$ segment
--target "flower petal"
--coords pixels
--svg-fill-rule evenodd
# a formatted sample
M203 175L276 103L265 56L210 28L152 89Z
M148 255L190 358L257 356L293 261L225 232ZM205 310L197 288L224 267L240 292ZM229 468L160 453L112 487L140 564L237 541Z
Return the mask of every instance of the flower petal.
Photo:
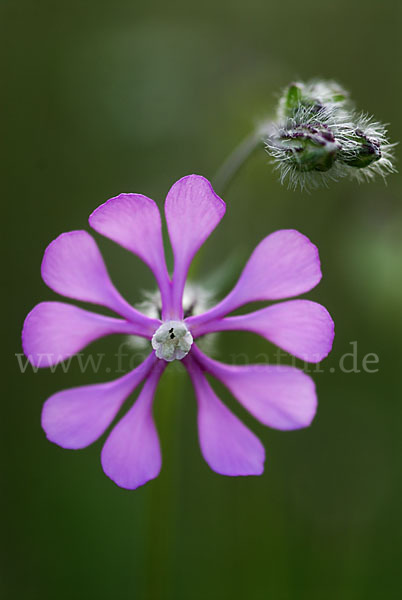
M97 208L89 217L89 225L99 233L109 238L140 257L150 268L153 272L160 288L164 305L169 302L169 275L167 270L163 245L160 212L155 202L148 197L138 194L129 193L120 195L109 200Z
M293 430L309 426L315 416L317 405L317 400L314 381L306 374L294 367L277 365L273 366L263 365L236 366L220 363L209 358L193 345L192 353L203 369L224 383L234 396L253 416L266 425L278 430Z
M148 377L140 394L134 405L115 427L107 439L102 451L101 458L103 470L118 486L128 489L134 489L144 484L158 475L161 467L161 454L158 436L152 414L152 403L157 384L165 366L164 361L158 360Z
M31 363L37 367L47 367L55 365L78 352L94 340L107 335L114 334L143 335L143 331L134 324L126 321L101 315L67 304L59 302L43 302L34 307L25 320L22 335L23 350Z
M221 402L214 392L195 361L188 356L185 362L194 386L198 404L198 427L201 450L205 460L211 468L219 474L231 476L260 475L264 471L265 450L258 438Z
M67 297L86 302L102 305L107 307L131 321L143 326L145 330L149 330L150 320L153 328L158 327L158 322L150 319L142 314L127 303L118 292L111 281L96 242L87 232L78 230L64 233L54 240L46 249L42 263L42 277L46 284L56 292Z
M299 295L308 291L317 285L321 278L320 262L316 246L305 236L294 230L278 230L261 241L252 254L233 290L216 306L202 315L191 317L188 321L189 326L201 324L218 317L224 316L240 306L254 301L275 300Z
M65 448L74 449L83 448L91 444L99 438L111 423L125 400L146 376L156 361L154 354L151 354L143 363L131 372L118 379L106 383L84 386L61 391L53 395L45 402L42 412L42 426L48 439L52 442Z
M198 175L190 175L181 179L174 184L168 193L165 204L165 211L168 229L174 255L173 304L174 313L171 318L182 318L182 296L188 269L195 254L216 227L224 215L226 207L222 199L217 196L208 180Z
M196 336L223 330L247 330L258 334L293 355L307 362L317 363L326 357L331 350L334 337L334 323L327 310L320 304L307 300L294 300L273 305L251 313L243 315L214 320L201 327L192 329L192 334Z

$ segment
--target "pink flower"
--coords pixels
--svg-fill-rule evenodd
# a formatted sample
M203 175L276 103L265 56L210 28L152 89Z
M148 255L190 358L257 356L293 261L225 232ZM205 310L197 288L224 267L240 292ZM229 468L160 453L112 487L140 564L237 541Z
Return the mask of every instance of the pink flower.
M65 448L82 449L97 440L110 425L125 400L143 380L144 385L135 403L114 427L103 447L101 459L104 472L121 487L133 489L156 477L161 469L161 451L152 413L153 398L159 380L169 361L181 358L193 382L198 404L198 427L201 450L209 466L218 473L233 476L262 474L265 455L261 442L218 398L205 377L207 372L221 381L250 413L265 425L284 431L309 426L315 414L317 402L314 383L308 375L293 367L276 365L231 366L208 358L196 345L197 338L211 332L227 330L248 330L258 334L304 361L319 362L329 353L333 340L333 322L325 307L307 300L289 300L240 316L227 316L237 308L251 302L279 300L308 292L319 283L321 274L317 248L305 236L294 230L280 230L263 239L253 252L233 290L216 306L200 315L183 317L182 299L189 266L196 253L221 220L225 212L225 203L215 194L207 179L191 174L174 184L165 201L165 214L174 257L174 272L171 279L166 266L162 237L160 213L154 201L140 194L122 194L109 200L94 211L88 220L92 228L140 257L151 268L160 289L162 304L161 320L148 317L126 302L113 285L94 239L85 231L74 231L62 234L47 247L42 264L42 278L56 292L73 299L101 305L115 312L121 318L111 318L60 302L42 302L26 318L23 330L23 349L32 364L39 367L52 366L75 354L95 339L114 333L136 335L150 340L150 355L140 366L118 379L110 382L64 390L53 395L43 404L42 425L49 440Z

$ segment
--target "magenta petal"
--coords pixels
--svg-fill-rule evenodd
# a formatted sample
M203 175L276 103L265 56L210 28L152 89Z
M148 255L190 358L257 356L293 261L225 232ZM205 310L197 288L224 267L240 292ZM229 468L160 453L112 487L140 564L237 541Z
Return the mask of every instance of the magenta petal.
M162 293L163 303L169 302L169 277L166 265L163 244L160 213L155 201L143 195L130 193L120 195L109 200L99 207L90 215L89 220L91 227L99 233L109 238L140 257L151 269L155 276Z
M55 365L78 352L94 340L110 334L121 334L142 335L142 331L134 324L126 321L93 313L71 305L59 302L43 302L34 307L25 320L22 335L23 350L33 365L39 367L47 367Z
M176 319L182 317L182 296L187 273L192 260L198 250L217 226L225 213L226 207L222 199L217 196L208 180L198 175L190 175L181 179L174 184L168 193L165 204L165 211L168 229L174 256L173 297L173 307Z
M146 317L127 303L121 296L112 283L95 240L85 231L73 231L62 234L51 243L46 249L42 263L42 277L46 284L56 292L67 297L82 301L106 306L131 321L143 326L146 331L157 328L159 323Z
M155 362L155 357L152 353L141 365L131 372L116 380L107 383L91 385L64 390L53 395L45 402L42 412L42 426L49 440L65 448L76 449L88 446L100 437L111 423L125 400L129 395L143 380Z
M306 427L310 425L315 415L317 407L317 400L314 382L308 375L293 367L277 365L273 366L263 365L237 366L227 365L213 360L203 354L198 348L193 345L192 353L205 370L224 383L234 396L253 416L266 425L278 430L291 430Z
M226 330L247 330L257 333L291 354L307 362L319 362L328 355L331 350L334 337L334 323L327 310L320 304L306 300L294 300L273 305L248 314L211 321L204 326L192 329L192 334L196 337L203 334Z
M316 246L305 236L294 230L278 230L262 240L253 252L233 290L215 307L203 314L187 320L190 326L205 323L214 318L224 316L239 307L250 302L281 299L295 296L307 292L317 285L321 278L320 262Z
M165 366L164 361L159 360L150 373L138 398L133 406L114 428L106 441L102 451L101 458L103 470L118 486L128 489L134 489L144 484L158 475L161 467L161 454L158 436L152 414L152 403L157 384Z
M265 450L258 438L221 402L214 392L195 362L188 357L185 362L194 386L198 404L198 427L201 450L205 460L211 468L219 474L231 476L260 475L264 471Z
M320 262L316 246L305 236L294 230L281 230L273 233L265 238L255 249L241 275L239 280L232 293L236 300L237 306L253 301L262 300L273 300L291 297L307 292L317 285L321 278Z

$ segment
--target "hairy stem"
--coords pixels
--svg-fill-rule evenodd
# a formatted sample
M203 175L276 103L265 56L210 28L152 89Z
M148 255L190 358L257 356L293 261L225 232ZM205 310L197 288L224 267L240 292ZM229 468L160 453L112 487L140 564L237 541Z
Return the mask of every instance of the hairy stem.
M213 180L213 186L217 193L222 194L227 188L235 176L250 157L262 142L261 137L261 132L254 132L248 136L234 149L221 166L217 172Z

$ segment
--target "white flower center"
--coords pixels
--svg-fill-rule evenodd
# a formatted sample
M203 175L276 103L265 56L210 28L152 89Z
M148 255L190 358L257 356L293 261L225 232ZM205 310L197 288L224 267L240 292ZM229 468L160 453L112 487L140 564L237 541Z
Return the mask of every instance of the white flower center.
M170 362L176 359L181 360L187 355L191 348L194 339L184 323L180 321L165 321L156 331L152 338L152 345L158 358L163 359Z

